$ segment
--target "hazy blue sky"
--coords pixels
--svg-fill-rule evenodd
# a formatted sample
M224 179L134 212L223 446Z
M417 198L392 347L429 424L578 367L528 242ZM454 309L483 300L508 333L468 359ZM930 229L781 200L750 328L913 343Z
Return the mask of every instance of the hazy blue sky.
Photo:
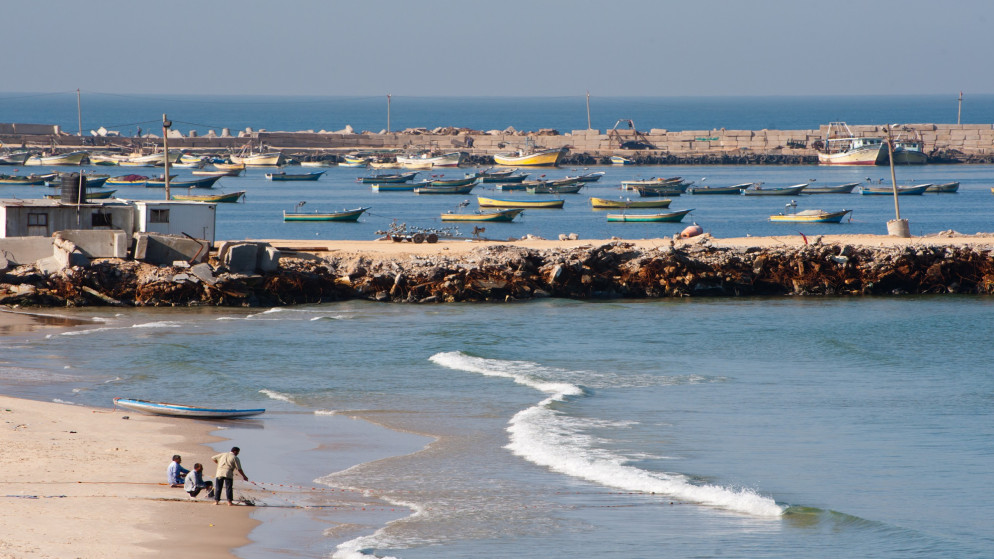
M193 94L532 96L582 95L588 89L592 96L760 95L994 93L990 59L994 51L994 0L837 0L675 1L664 0L546 1L400 0L335 2L324 0L164 0L157 2L137 0L48 0L4 3L3 55L0 59L1 91L53 92L80 89L91 92Z

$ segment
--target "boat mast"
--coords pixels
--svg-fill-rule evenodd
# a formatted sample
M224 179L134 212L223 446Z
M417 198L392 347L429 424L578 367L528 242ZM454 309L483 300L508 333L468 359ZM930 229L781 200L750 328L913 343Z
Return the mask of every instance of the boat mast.
M958 98L958 106L957 121L957 125L960 125L961 121L961 111L963 96L963 92L961 91Z
M586 106L588 126L588 130L592 129L591 123L590 110L590 97L589 90L587 90L586 95Z
M387 128L386 126L387 133L390 133L391 129L390 117L391 99L391 95L387 93Z

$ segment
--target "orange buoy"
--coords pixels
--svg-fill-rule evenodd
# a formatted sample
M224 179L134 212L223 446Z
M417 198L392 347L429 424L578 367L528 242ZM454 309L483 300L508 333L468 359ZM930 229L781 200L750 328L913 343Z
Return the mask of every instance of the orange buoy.
M700 235L703 233L703 228L695 223L692 225L685 228L680 234L680 238L688 238Z

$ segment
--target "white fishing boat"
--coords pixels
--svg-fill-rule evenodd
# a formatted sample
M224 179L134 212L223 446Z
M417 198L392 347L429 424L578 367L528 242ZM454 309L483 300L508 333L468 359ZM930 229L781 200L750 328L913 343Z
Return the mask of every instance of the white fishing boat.
M248 417L264 413L266 409L224 409L194 406L115 397L114 404L119 407L150 414L194 418L206 418L215 419Z
M825 139L816 146L820 165L839 165L856 166L877 165L881 159L886 162L887 150L883 137L858 137L854 135L845 122L831 122Z
M408 155L397 155L396 160L402 167L423 169L426 168L451 166L451 167L460 165L464 155L462 152L454 152L441 154L437 154L426 151Z

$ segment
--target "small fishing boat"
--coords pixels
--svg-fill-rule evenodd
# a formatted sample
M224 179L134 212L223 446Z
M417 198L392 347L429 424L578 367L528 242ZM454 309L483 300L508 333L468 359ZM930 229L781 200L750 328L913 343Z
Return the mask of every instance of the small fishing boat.
M324 221L347 222L356 222L361 215L369 209L368 207L354 209L352 210L344 210L340 212L330 212L322 213L318 212L310 213L302 213L298 211L303 204L298 204L294 212L283 211L283 217L284 221Z
M170 163L170 167L175 168L180 168L199 169L203 168L206 164L206 162L202 160L195 161L182 161L178 162Z
M225 162L214 162L213 165L216 168L220 170L228 170L230 171L235 170L244 171L246 167L245 163Z
M483 197L478 197L478 203L480 207L507 208L515 208L530 209L534 208L551 209L556 209L563 208L565 201L560 199L528 200L521 200L499 199Z
M396 173L378 174L362 177L357 177L357 182L365 184L379 184L404 183L413 179L418 174L417 170L413 172L405 173Z
M710 186L700 186L688 188L687 192L693 195L707 195L711 194L720 195L736 195L741 194L742 191L752 186L755 183L743 183L735 185L722 187Z
M170 197L175 200L215 203L237 203L241 198L245 196L246 191L237 191L237 192L217 194L205 194L201 195L191 194L175 194Z
M105 186L127 186L144 187L149 178L148 176L134 174L124 175L125 176L109 177L105 182Z
M522 150L510 153L501 153L493 155L496 164L506 166L556 166L568 150L564 148L549 149L539 150L527 153Z
M894 188L891 186L881 186L877 187L865 186L860 186L860 193L863 195L894 195ZM897 186L897 195L922 195L931 184L922 184L911 186Z
M638 222L642 223L649 222L679 222L689 213L694 209L687 209L668 213L646 214L629 214L625 213L619 214L606 214L606 218L608 222Z
M331 167L336 165L330 160L326 159L321 159L319 160L308 160L300 161L300 165L303 167Z
M632 160L622 156L614 155L616 156L611 156L610 160L612 165L631 165L633 164Z
M846 209L834 212L828 212L818 209L795 212L782 213L770 216L769 220L773 222L812 223L840 223L844 216L850 213L852 210ZM796 204L792 205L788 203L787 207L796 207Z
M525 178L528 174L516 174L519 169L513 168L508 169L503 169L499 170L487 169L478 172L477 175L483 182L487 183L510 182L519 182ZM520 176L521 179L513 178L511 178Z
M0 175L0 184L5 185L28 186L36 186L45 185L47 181L43 176L37 175Z
M191 172L192 175L201 176L223 176L238 177L244 170L244 168L235 168L237 169L221 170L195 170Z
M621 186L623 190L636 190L640 187L649 188L679 188L682 192L693 183L683 181L682 177L659 178L655 177L648 179L621 181Z
M344 155L342 161L338 163L338 166L345 167L365 167L368 163L370 159L368 156L364 156L355 154L353 155Z
M475 183L470 183L470 184L463 186L440 185L428 184L420 186L415 186L412 191L416 194L468 194L476 187Z
M650 200L643 201L626 199L622 200L604 199L591 196L590 201L593 209L652 208L668 208L672 200L668 199Z
M265 178L271 181L317 181L326 171L316 171L314 172L291 174L283 172L275 173L266 173Z
M820 187L807 186L803 191L804 194L847 194L852 192L855 187L859 186L859 183L848 183L846 184L836 186Z
M111 199L116 192L116 190L92 191L88 189L85 194L85 199L89 200L94 199ZM45 199L61 199L62 194L49 194L45 195Z
M756 184L752 187L741 191L741 194L747 196L787 196L800 194L807 186L807 183L783 187L764 188L761 184Z
M459 179L444 179L440 177L430 179L430 186L464 186L476 184L477 178L475 174L467 175L463 178Z
M285 158L281 152L268 152L262 153L243 155L231 155L230 158L233 163L238 164L242 164L246 166L281 166L285 162Z
M580 183L564 185L559 185L548 182L550 183L535 184L526 186L526 192L533 194L573 194L578 193L581 188L583 188L584 184Z
M177 180L170 179L170 187L179 189L182 188L196 188L207 189L212 188L215 183L222 177L219 176L210 176L197 179ZM165 180L160 178L146 180L145 186L151 188L165 187Z
M539 181L522 181L520 182L502 183L494 186L495 190L503 192L511 192L518 191L525 192L530 183L535 183Z
M960 182L948 182L950 183L935 184L929 185L925 192L934 193L956 193L960 185Z
M579 182L583 183L596 182L600 180L606 173L602 171L594 172L587 173L574 177L566 177L571 179L575 179Z
M403 167L424 169L425 168L440 167L444 166L455 167L459 166L464 156L463 152L455 152L440 154L436 154L430 151L423 151L415 154L405 155L396 155L396 161Z
M264 413L266 409L225 409L194 406L116 397L112 400L116 406L135 411L157 415L162 415L179 417L216 419L249 417Z
M430 185L430 181L424 181L419 183L397 183L375 184L370 185L372 191L377 192L412 192L417 188L422 188Z
M678 187L644 187L640 186L635 189L638 193L640 197L656 197L675 196L679 196L685 191Z
M482 212L470 214L461 214L449 213L441 214L441 221L478 222L510 222L521 213L525 210L521 208L512 208L489 212Z
M70 166L81 165L84 160L88 160L89 152L85 151L76 151L61 154L46 156L32 156L25 160L24 165L27 166Z

